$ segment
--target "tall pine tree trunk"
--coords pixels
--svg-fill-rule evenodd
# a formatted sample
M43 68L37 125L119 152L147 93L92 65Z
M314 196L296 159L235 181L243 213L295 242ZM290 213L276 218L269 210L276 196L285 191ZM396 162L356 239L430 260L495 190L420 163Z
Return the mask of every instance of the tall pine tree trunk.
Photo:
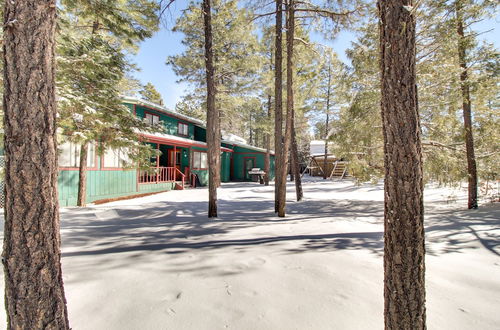
M86 187L87 161L88 147L88 143L86 140L81 147L80 153L79 172L79 182L78 189L77 206L82 206L82 207L86 205Z
M269 186L270 176L270 162L271 164L270 158L271 140L269 131L266 128L265 137L266 151L264 169L265 173L264 178L264 182L266 186ZM271 95L268 95L267 113L268 121L269 123L271 120L271 108L272 106Z
M331 83L331 67L329 62L328 71L328 81L327 92L326 109L326 113L325 134L325 147L324 164L323 179L327 179L327 168L328 150L329 128L329 113L330 105Z
M385 307L384 312L386 329L426 329L425 292L425 263L423 189L421 143L420 138L421 133L418 110L415 64L415 19L411 10L413 4L411 0L378 0L378 6L380 17L380 37L381 103L384 139L385 181L384 186L385 193L384 212L385 221L384 246L384 293Z
M215 103L216 94L215 85L215 70L213 60L212 33L211 18L211 5L210 0L203 0L202 8L204 15L205 54L206 75L207 87L207 134L208 156L209 178L209 195L208 218L217 217L217 210L218 164L218 157L220 153L220 142L217 144L220 140L219 129L219 118L217 109Z
M289 0L286 4L286 24L287 30L286 34L287 56L287 99L286 108L287 106L285 133L283 140L284 140L282 148L283 151L282 156L282 166L280 169L280 187L278 199L278 217L284 217L286 213L286 179L288 172L288 162L291 136L291 121L294 104L293 87L293 70L294 66L293 59L294 35L294 11L295 5L294 0Z
M295 121L295 113L296 112L292 111L291 138L291 161L292 173L294 177L296 192L296 197L297 201L301 201L303 198L303 193L301 177L300 168L300 163L298 155L298 147L296 138Z
M478 198L477 194L478 186L477 171L474 146L472 127L471 105L470 92L466 54L467 42L464 31L464 24L462 14L462 4L460 0L455 3L457 27L458 39L458 57L461 70L460 78L462 98L462 107L463 111L467 161L468 173L468 209L476 209L478 206Z
M58 166L57 161L54 45L56 1L4 1L4 112L6 168L5 177L5 219L3 252L2 256L5 276L5 304L9 329L69 329L60 260L60 242L57 185Z
M281 173L286 166L283 161L283 135L282 131L283 125L282 108L283 104L282 93L282 21L283 0L276 0L276 17L275 34L276 32L275 41L275 75L275 212L279 212L279 208L280 204L279 201L281 194Z

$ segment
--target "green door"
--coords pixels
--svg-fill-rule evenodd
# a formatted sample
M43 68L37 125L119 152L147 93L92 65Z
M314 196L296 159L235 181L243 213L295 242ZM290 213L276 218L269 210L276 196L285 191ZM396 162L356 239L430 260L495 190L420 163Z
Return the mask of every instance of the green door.
M253 168L255 167L255 158L245 157L244 162L244 176L245 180L251 180L251 177L248 172Z

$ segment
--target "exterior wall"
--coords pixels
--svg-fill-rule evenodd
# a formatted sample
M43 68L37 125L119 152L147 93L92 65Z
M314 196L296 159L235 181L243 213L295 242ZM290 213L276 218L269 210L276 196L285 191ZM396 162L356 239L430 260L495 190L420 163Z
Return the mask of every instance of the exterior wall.
M101 157L97 157L97 168L87 171L87 202L91 203L97 200L127 196L150 192L164 191L174 189L175 183L171 182L155 184L137 184L138 171L134 169L124 169L102 168ZM265 153L248 148L222 143L224 147L231 149L235 152L221 152L221 182L227 182L234 180L241 181L245 180L244 169L244 159L249 157L255 160L254 167L264 168ZM194 124L145 106L130 104L124 104L143 119L146 113L151 113L159 116L164 123L168 134L181 136L177 134L179 121L189 125L189 135L183 137L193 140L206 142L206 130ZM78 169L60 169L58 178L59 202L61 206L72 206L76 205L78 186ZM177 147L176 149L181 151L181 171L186 174L186 168L190 168L192 173L197 174L201 185L208 185L208 169L191 169L192 159L192 151L201 151L206 152L207 148L192 146L190 147ZM160 143L160 150L164 153L160 158L160 166L171 166L169 151L174 147ZM271 178L274 178L274 156L271 156ZM155 149L157 143L150 143Z
M194 129L194 140L204 142L206 142L206 129L198 126L195 126Z
M265 165L265 152L255 151L257 150L242 147L235 145L233 149L235 151L232 155L233 159L232 164L232 180L239 181L249 181L245 176L245 159L250 158L254 160L254 166L259 168L264 169ZM274 180L274 155L271 155L271 161L270 178Z
M230 174L231 154L233 153L227 152L222 152L221 157L221 170L220 168L221 180L223 182L230 182ZM208 185L208 169L201 170L197 169L195 170L191 170L192 173L197 174L199 179L202 186ZM195 147L192 148L193 151L207 151L206 149Z
M224 182L229 182L230 180L230 175L231 157L231 153L229 152L223 152L221 156L221 181Z
M87 201L91 202L102 199L113 198L128 195L136 192L136 170L91 170L87 172ZM75 206L78 192L78 170L60 170L58 178L59 202L61 206Z
M159 116L161 122L163 122L166 129L166 134L178 136L193 140L195 137L195 125L185 120L176 118L168 115L160 111L158 111L152 108L146 107L141 105L137 105L125 104L130 108L135 111L136 115L141 118L145 118L145 113L150 113ZM189 132L188 136L180 135L178 133L178 124L179 122L187 124L189 128Z
M113 198L143 193L170 190L174 188L174 183L170 182L166 183L152 184L137 184L137 170L133 169L121 170L102 170L91 170L87 171L87 202L90 203L97 200ZM58 188L59 202L60 206L76 206L78 190L78 170L60 170L58 177Z

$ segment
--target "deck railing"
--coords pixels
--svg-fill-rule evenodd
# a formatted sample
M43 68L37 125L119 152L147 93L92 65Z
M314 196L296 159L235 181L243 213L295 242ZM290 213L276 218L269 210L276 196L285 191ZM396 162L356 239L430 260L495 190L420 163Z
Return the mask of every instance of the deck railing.
M152 168L144 170L139 170L139 177L138 179L140 184L145 184L162 183L169 182L182 181L182 185L184 188L185 179L185 175L178 168L174 167L155 167L157 168ZM181 180L177 180L178 177Z

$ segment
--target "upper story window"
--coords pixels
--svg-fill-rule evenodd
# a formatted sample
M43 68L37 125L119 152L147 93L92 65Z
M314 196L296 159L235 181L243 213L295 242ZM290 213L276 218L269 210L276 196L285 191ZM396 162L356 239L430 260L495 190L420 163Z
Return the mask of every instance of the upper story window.
M187 136L189 135L189 126L187 124L179 122L178 125L178 135Z
M75 168L79 167L80 163L80 155L81 145L70 141L66 141L58 145L59 150L59 154L58 161L60 167L66 167ZM96 153L95 147L94 143L89 143L87 153L87 167L92 168L96 167L95 157Z
M145 113L145 120L148 124L153 125L158 124L160 120L160 117L157 115L156 115L149 113Z

